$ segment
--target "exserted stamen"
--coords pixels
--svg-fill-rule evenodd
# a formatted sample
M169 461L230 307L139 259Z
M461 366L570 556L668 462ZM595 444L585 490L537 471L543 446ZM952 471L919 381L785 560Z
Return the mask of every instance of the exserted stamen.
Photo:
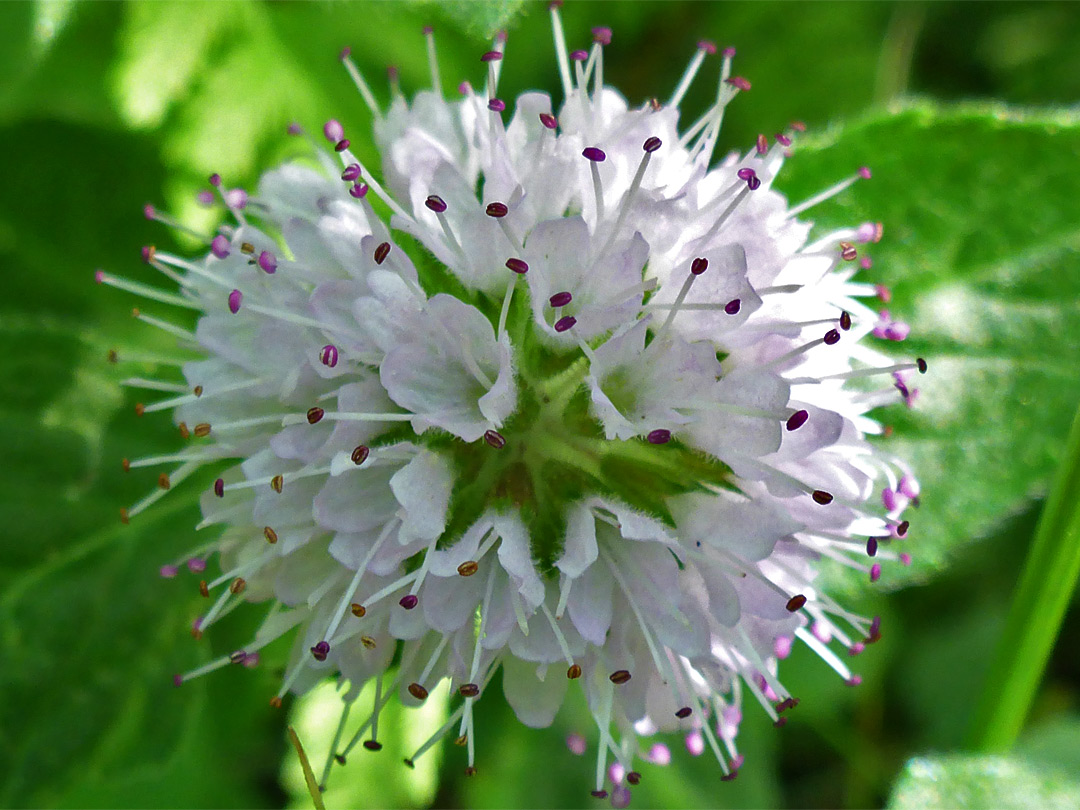
M799 204L789 209L786 215L786 219L792 219L807 210L831 198L845 190L860 179L870 179L871 173L867 167L861 167L856 173L839 182Z
M437 98L441 101L443 98L436 51L433 26L424 26L423 32L426 40L426 47L427 57L433 90Z
M347 47L342 50L340 57L347 71L368 108L377 119L381 119L382 115L377 102L369 86L360 72L351 56L351 48Z
M707 55L715 54L717 50L715 43L702 39L697 45L697 49L667 105L671 107L678 107L697 74Z
M599 230L600 225L604 219L604 210L603 189L598 164L606 160L606 153L597 147L586 147L582 152L582 156L589 160L596 206L596 229Z

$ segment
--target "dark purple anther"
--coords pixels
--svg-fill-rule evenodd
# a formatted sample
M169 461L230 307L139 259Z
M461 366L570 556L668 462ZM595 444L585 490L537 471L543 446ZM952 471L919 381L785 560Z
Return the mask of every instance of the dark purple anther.
M899 523L896 527L896 534L900 537L905 537L910 526L910 522L906 520Z
M462 81L458 86L458 91L460 95L465 96L469 95L472 91L471 84L467 81Z
M741 305L741 299L733 299L726 304L724 308L725 313L729 315L735 315L740 311Z
M374 260L377 265L381 265L390 253L391 247L388 242L381 242L376 248L374 252Z
M145 263L150 263L154 257L155 247L151 245L142 246L141 253L142 258Z
M173 674L173 683L174 687L180 687L183 683L183 679L182 675L178 674Z
M587 147L582 151L582 155L589 160L596 163L603 162L606 158L605 152L596 147Z
M412 610L418 605L419 599L415 594L408 594L399 599L399 603L405 610Z
M209 206L213 205L215 198L213 192L203 189L198 192L196 196L196 201L203 206Z
M675 712L675 716L680 719L684 719L688 717L692 714L692 709L688 706L684 706L679 709Z
M695 276L699 276L705 272L708 268L709 263L707 258L699 257L693 260L691 266L691 273Z
M869 167L864 166L859 168L857 173L861 178L865 179L869 179L873 176Z
M751 178L757 175L753 168L744 167L737 171L737 177L743 181L747 181Z
M321 640L317 644L310 648L313 656L317 661L325 661L330 651L330 646L329 642L325 640Z
M340 122L335 119L330 119L323 125L323 132L326 139L332 143L337 143L344 137L344 129Z
M733 58L736 54L736 49L731 46L727 46L723 51L723 56L728 59Z
M512 257L508 259L505 264L506 267L516 273L521 274L527 273L529 268L527 263L521 259Z
M212 239L211 246L211 251L214 256L219 259L225 259L230 253L230 245L228 239L224 236L219 234Z
M488 101L488 109L495 112L501 112L505 110L506 106L505 102L497 98L493 98Z
M339 55L340 60L344 60L351 55L351 46L346 46L342 48L342 49Z
M742 91L749 91L751 88L751 83L743 77L739 76L733 76L724 81Z
M792 414L786 421L786 429L789 431L793 431L798 429L805 424L809 416L808 411L801 409Z
M598 799L604 799L608 797L608 791L601 789L599 790L594 790L590 792L590 795Z
M277 267L277 261L275 255L268 251L262 251L259 256L257 262L259 267L268 274L275 274Z
M503 58L503 54L498 51L488 51L481 56L480 61L487 63L500 60Z
M871 566L870 573L870 581L873 583L877 582L880 578L881 574L881 565L878 563L876 563Z
M789 137L783 133L777 133L773 136L777 142L786 147L791 145L792 141L790 137Z
M422 30L425 36L433 34L434 28L430 25L425 25Z
M812 494L813 500L820 505L829 505L833 500L832 494L822 490L815 490Z
M96 283L100 284L104 283L105 279L105 274L103 270L99 269L94 272L94 278Z
M224 498L224 487L225 483L222 478L217 478L213 485L213 491L216 497L220 498Z
M145 204L143 209L144 215L147 220L151 220L155 219L157 212L152 204Z
M747 181L747 185L750 190L753 191L757 190L761 184L760 179L756 175L751 177Z
M187 560L186 564L190 572L195 573L200 573L206 570L207 564L205 559L198 557L194 557Z
M874 616L871 623L867 640L867 643L875 643L881 639L881 634L880 630L881 626L881 616Z
M443 199L436 195L429 195L425 202L426 207L436 213L444 213L447 209L447 205Z
M926 374L928 367L926 361L922 358L917 358L916 361L917 370L918 370L920 374Z
M363 199L368 192L369 188L366 183L358 183L350 187L349 192L352 197L356 199Z
M228 306L231 313L236 314L240 309L242 298L243 297L241 291L235 289L230 292L228 299Z
M498 218L505 217L508 213L508 208L504 203L498 202L492 202L486 206L486 213L489 217Z
M834 329L827 331L823 338L825 345L835 345L840 339L840 334L838 330Z
M361 170L359 164L354 163L347 166L340 176L343 181L351 182L355 180L360 176Z
M540 113L539 118L544 127L552 130L556 129L558 124L555 116L549 113Z
M176 565L162 565L159 570L159 575L163 578L169 579L174 578L178 573L178 569Z
M486 430L484 436L485 442L495 449L502 449L506 443L506 439L499 432L492 429Z
M554 294L549 298L549 302L552 307L558 307L565 306L571 302L573 298L572 294L567 291L563 291Z
M588 56L588 52L584 50L575 50L570 53L569 57L571 61L583 61L587 60Z
M336 152L340 153L350 148L350 141L343 138L335 143L334 148Z
M840 317L839 322L840 326L842 330L846 331L850 330L852 324L852 320L850 315L847 311L843 311Z
M706 40L700 40L697 44L697 48L704 51L709 55L714 55L717 51L717 46L712 41Z
M322 364L330 368L335 367L338 361L338 350L336 346L332 344L327 344L321 349L319 357Z
M564 332L572 328L576 323L576 318L572 316L568 315L559 319L554 325L554 330L558 333Z
M643 150L647 153L652 153L656 151L661 147L662 143L660 138L653 136L644 141Z
M288 125L287 130L287 134L294 136L302 134L303 130L300 124L296 122L293 122Z
M869 557L875 557L878 549L878 540L874 537L869 537L866 544L866 552Z
M768 142L767 137L763 134L759 134L757 137L755 146L758 154L762 156L766 155L768 150Z
M210 184L216 188L221 186L222 179L219 173L214 173L209 176L208 181Z
M655 445L668 443L671 438L671 432L667 429L660 428L651 431L647 434L646 438L649 443Z
M594 43L595 43L605 46L611 44L613 32L609 27L601 26L591 28Z

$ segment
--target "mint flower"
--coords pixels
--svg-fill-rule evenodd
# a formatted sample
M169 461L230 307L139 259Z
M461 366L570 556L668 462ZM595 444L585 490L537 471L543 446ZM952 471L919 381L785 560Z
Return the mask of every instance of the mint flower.
M325 123L326 149L311 138L313 159L274 168L251 193L210 180L232 220L207 239L207 254L192 259L145 247L144 261L179 287L171 293L99 272L97 280L199 314L194 332L153 315L137 314L200 356L181 365L186 384L134 378L128 384L173 394L136 410L171 411L189 447L176 454L125 461L125 468L165 466L156 491L122 513L132 519L204 466L224 470L202 497L203 528L221 537L160 570L170 578L186 563L209 602L193 630L197 638L244 601L270 604L263 624L246 647L175 679L177 684L232 663L253 666L264 646L287 634L296 641L275 703L336 674L350 706L370 679L377 682L363 746L378 751L378 714L394 695L414 706L445 685L459 696L448 723L405 762L409 765L447 734L467 745L467 773L474 773L475 707L501 668L504 696L526 726L549 726L570 688L583 688L595 721L596 795L626 806L639 759L666 764L672 754L651 735L679 730L692 754L709 748L726 780L738 773L737 730L746 704L758 704L779 726L797 702L778 676L778 663L801 641L851 685L859 680L845 661L879 637L879 621L845 611L815 584L820 563L845 565L877 581L909 528L904 513L920 492L911 470L866 436L882 433L872 409L912 397L911 373L926 371L923 360L897 364L872 346L873 335L901 341L908 328L860 302L886 291L855 280L865 246L882 237L872 222L807 240L812 226L799 216L870 173L865 168L794 207L773 186L801 124L714 161L725 108L751 84L732 72L733 52L702 41L670 98L634 107L604 81L604 53L612 32L597 27L589 50L567 51L557 5L551 11L564 101L526 92L511 107L498 94L504 36L481 58L487 79L450 100L442 95L432 33L427 31L433 88L381 106L345 50L341 58L372 113L382 171L360 162L339 122ZM715 103L693 123L680 120L679 102L700 71L720 63ZM570 749L583 754L588 742L575 734ZM332 752L341 760L360 738Z

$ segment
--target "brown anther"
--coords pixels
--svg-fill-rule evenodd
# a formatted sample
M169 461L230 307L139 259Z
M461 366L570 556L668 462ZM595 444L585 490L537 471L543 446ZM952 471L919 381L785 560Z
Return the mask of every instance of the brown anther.
M270 699L269 704L272 708L280 708L282 704L282 698L276 695Z
M675 716L680 719L684 719L688 717L692 714L692 708L688 706L684 706L679 709L675 712Z
M121 462L121 467L124 472L128 472L130 469L130 462L127 458L123 458Z
M178 428L181 438L185 440L189 438L191 434L189 429L185 422L179 422Z
M193 431L194 436L198 438L204 438L210 435L211 431L211 425L208 423L197 423Z
M474 575L478 570L478 563L475 561L469 560L458 566L457 570L460 576L467 577Z
M842 311L839 321L840 327L845 331L849 330L852 325L852 320L850 314L846 311Z
M474 683L464 683L459 688L459 693L465 697L475 697L479 695L480 689L478 685Z
M121 523L125 525L129 524L130 520L129 514L127 508L120 508L120 517Z
M373 649L377 646L375 641L372 637L365 635L361 635L361 642L366 649Z
M363 743L364 748L371 751L380 751L383 747L381 743L373 739L369 740L365 740Z
M407 689L412 696L418 700L423 701L428 697L428 690L419 683L413 682L408 685Z
M842 259L846 261L853 261L859 256L856 248L851 242L840 242L839 245L841 252L840 254Z
M119 358L118 353L116 349L110 349L107 354L107 358L108 362L114 364L118 362Z
M388 242L381 242L376 248L374 252L374 259L377 265L381 265L385 260L390 252L391 247Z
M827 505L832 502L833 496L828 492L821 490L815 490L812 494L813 500L820 505Z
M570 666L567 671L567 679L577 679L581 677L582 673L582 669L579 665L575 663Z
M132 310L132 317L137 319L140 316L141 312L139 308L137 307L133 307Z
M238 577L230 584L229 591L235 595L242 593L246 586L246 581L242 577Z
M166 473L160 473L158 479L158 484L159 488L163 490L167 490L171 488L171 483L169 477Z
M230 662L234 664L238 664L243 663L246 657L246 653L242 650L237 650L230 654L229 658Z
M461 747L466 745L468 740L467 735L462 735L454 740L454 745Z
M617 670L610 675L609 678L611 682L617 685L623 685L631 679L631 673L626 670Z
M319 422L324 417L324 410L319 407L312 407L307 411L306 416L308 423L313 425Z
M773 724L775 728L780 728L786 725L789 718L781 716Z
M351 611L354 616L361 618L366 615L366 608L362 604L356 603L351 603Z
M208 586L206 580L201 580L199 584L199 592L202 597L207 598L209 597L209 591Z
M145 412L145 408L144 404L140 402L135 405L134 409L135 415L139 417L143 416L144 412Z
M240 248L242 253L250 255L254 253L255 249L253 244L249 242L242 242Z
M191 631L192 637L196 640L201 640L203 636L203 631L197 627L193 627Z
M807 602L806 595L798 594L791 597L786 604L787 611L794 613L801 609Z
M641 774L635 771L631 771L626 774L626 780L629 784L634 785L638 785L641 780Z
M892 425L884 425L883 437L888 438L892 436L894 429Z
M368 447L363 445L361 445L352 450L351 459L354 464L360 466L368 458L370 451Z
M659 111L662 107L662 103L655 97L649 98L649 103L651 108L653 112Z
M409 758L404 758L403 761L404 764L411 769L415 769L415 764L413 760Z
M193 393L197 398L201 396L204 390L202 385L196 385L193 389Z
M284 480L283 479L283 475L279 474L274 476L270 484L271 488L276 492L280 494L282 492Z
M464 770L464 774L469 777L473 776L477 773L477 769L473 766L467 766Z
M345 765L347 760L345 756L341 754L335 754L334 757L335 761L340 765Z
M265 526L263 532L264 537L268 543L273 544L278 543L278 535L270 526Z

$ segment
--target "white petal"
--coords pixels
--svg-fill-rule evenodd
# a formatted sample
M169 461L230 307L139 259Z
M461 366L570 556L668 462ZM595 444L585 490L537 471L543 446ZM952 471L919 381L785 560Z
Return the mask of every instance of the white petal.
M559 667L551 667L542 681L536 676L536 664L519 660L513 656L505 656L503 660L503 689L506 699L522 723L533 728L545 728L551 725L567 691L568 680Z
M537 572L531 554L528 530L521 518L519 512L515 511L495 514L492 518L495 530L501 538L498 549L499 561L511 578L527 605L535 608L544 598L544 585Z
M567 527L563 553L555 566L566 575L572 578L578 577L591 565L596 561L598 554L594 516L588 504L580 503L570 507L567 512Z
M402 530L399 542L404 543L413 539L432 540L438 537L446 527L447 511L454 482L454 472L452 464L445 456L424 450L393 475L388 484L404 510Z

